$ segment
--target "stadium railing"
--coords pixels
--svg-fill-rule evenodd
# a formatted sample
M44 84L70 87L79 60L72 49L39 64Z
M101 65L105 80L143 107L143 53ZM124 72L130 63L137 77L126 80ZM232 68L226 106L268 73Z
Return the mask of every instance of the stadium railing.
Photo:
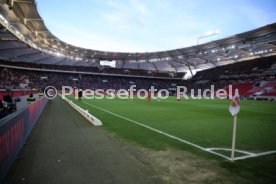
M38 120L41 114L44 110L47 103L48 99L43 97L34 103L29 106L6 117L0 120L0 184L8 172L13 163L16 159L20 151Z

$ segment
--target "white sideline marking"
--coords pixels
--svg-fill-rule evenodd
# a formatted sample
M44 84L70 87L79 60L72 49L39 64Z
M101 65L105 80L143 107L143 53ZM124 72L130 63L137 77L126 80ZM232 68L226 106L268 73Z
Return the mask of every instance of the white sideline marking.
M233 149L227 148L205 148L209 150L215 150L213 151L220 150L226 151L230 151ZM256 154L251 152L240 150L235 149L235 152L242 153L248 155L254 155Z
M232 160L230 158L224 155L213 151L205 148L201 146L195 144L180 138L167 133L151 127L147 125L141 123L130 119L117 114L102 108L88 103L86 102L83 103L88 104L86 105L90 106L103 111L112 115L116 116L120 118L128 121L141 126L156 132L171 138L187 144L197 148L199 149L213 154L219 156L228 160Z
M268 155L276 153L276 150L272 150L272 151L263 152L259 153L257 153L250 155L238 157L234 158L234 160L241 160L249 158L257 157L261 156Z
M230 157L228 157L223 154L210 150L206 148L204 151L208 152L221 157L226 159L230 161L232 161Z
M136 121L130 119L117 114L102 108L88 103L86 102L83 103L87 104L87 105L103 111L110 114L126 120L133 123L141 126L156 132L171 138L187 144L191 146L195 147L199 149L210 153L221 157L226 159L230 161L232 161L231 158L224 155L220 153L218 153L212 150L215 150L222 149L229 150L226 148L205 148L201 146L197 145L193 143L180 138L167 133L151 127ZM271 154L276 153L276 150L269 151L260 153L253 153L245 151L239 150L235 150L235 151L243 153L249 155L234 158L234 160L239 160L256 157L267 155Z
M242 153L247 155L243 156L237 157L234 158L235 162L237 160L242 160L250 158L258 157L272 154L276 153L276 150L269 151L258 153L254 153L246 151L240 150L235 150L235 152L237 152ZM231 151L231 149L227 148L205 148L208 150L218 150ZM230 159L228 160L231 160L230 157L226 157Z

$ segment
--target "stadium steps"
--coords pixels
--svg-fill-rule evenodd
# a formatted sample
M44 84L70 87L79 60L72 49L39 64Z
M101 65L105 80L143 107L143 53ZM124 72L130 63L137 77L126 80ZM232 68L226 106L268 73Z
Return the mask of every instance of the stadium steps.
M262 96L276 96L276 89L275 91L276 86L276 82L274 81L271 82L267 81L263 81L264 83L261 82L261 85L257 87L254 87L254 84L256 84L256 82L252 82L234 83L232 85L232 94L236 93L235 92L235 89L238 89L239 91L240 96L249 96L254 95L254 94L262 91L263 90L267 89L272 88L272 90L270 90L266 93L259 95ZM229 86L226 86L224 89L228 92L229 90ZM228 95L230 94L226 94Z
M253 88L244 93L243 96L250 96L255 94L256 93L260 92L265 89L267 88L271 88L276 87L276 82L267 82L262 85L262 83L260 86L256 87Z
M244 95L248 90L252 89L252 88L254 84L254 82L246 82L242 83L233 83L232 86L232 93L234 96L235 90L236 89L240 90L239 91L239 94L242 96L246 96ZM226 86L224 89L228 92L229 92L229 86ZM228 95L230 94L226 94Z
M241 97L242 96L246 96L244 95L245 93L245 92L252 88L254 83L252 82L246 82L244 83L238 83L240 84L236 87L239 89Z
M101 128L93 126L64 101L59 96L55 99L48 102L47 106L38 123L32 132L29 138L29 144L23 147L20 155L23 159L15 161L6 178L6 183L21 183L36 184L63 183L70 184L83 183L137 183L163 183L153 172L151 168L139 160L137 156L138 153L135 147L130 147L110 136Z
M267 93L262 94L261 96L266 96L269 97L267 96L272 97L272 96L276 97L276 89L273 90Z

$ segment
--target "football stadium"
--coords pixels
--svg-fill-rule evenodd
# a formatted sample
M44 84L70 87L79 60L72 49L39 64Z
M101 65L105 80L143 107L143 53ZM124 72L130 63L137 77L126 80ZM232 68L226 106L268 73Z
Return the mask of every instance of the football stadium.
M29 184L72 183L148 184L225 183L229 184L250 183L276 183L276 26L275 1L235 1L231 2L209 1L176 1L156 0L150 1L126 0L122 1L116 0L45 1L39 0L0 0L0 183L7 184L25 183Z

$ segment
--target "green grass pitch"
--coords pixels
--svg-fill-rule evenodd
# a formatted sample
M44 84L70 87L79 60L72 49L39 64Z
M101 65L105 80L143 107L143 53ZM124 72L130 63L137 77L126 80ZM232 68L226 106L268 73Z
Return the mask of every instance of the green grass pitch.
M185 100L177 101L172 97L168 99L159 101L155 100L149 101L136 98L132 101L119 99L109 100L111 99L100 99L85 100L81 102L74 101L80 106L86 109L101 120L105 128L116 133L120 136L150 147L160 149L165 145L158 143L150 144L151 137L145 137L144 133L149 130L136 131L137 125L120 118L107 113L88 105L89 103L96 106L107 110L119 115L149 126L206 148L211 147L226 148L230 148L231 146L233 119L228 110L230 102L229 100ZM260 152L276 150L276 102L252 101L241 101L241 110L238 115L237 136L237 140L236 145L237 149L255 152ZM149 140L149 143L143 142L144 138ZM139 129L146 129L139 126ZM157 134L154 131L150 134Z
M169 148L180 150L187 150L204 158L209 159L214 159L220 162L221 166L234 173L243 176L245 171L261 178L269 178L275 180L276 166L276 154L237 161L233 163L215 155L208 153L176 140L170 138L143 127L94 107L93 106L99 107L108 111L151 127L188 141L205 148L215 147L218 148L231 148L232 137L233 119L228 110L230 104L230 100L208 100L204 99L198 100L186 100L176 101L176 97L171 97L165 100L158 101L156 100L149 101L135 98L131 101L127 100L117 99L110 100L106 99L99 100L95 99L79 101L70 96L69 98L82 108L87 110L103 122L103 128L109 132L132 143L155 150L165 150ZM265 101L241 101L241 109L238 115L236 149L257 153L276 150L276 103ZM230 157L230 152L220 151L220 153ZM245 174L245 178L251 175ZM237 153L236 156L241 156Z

